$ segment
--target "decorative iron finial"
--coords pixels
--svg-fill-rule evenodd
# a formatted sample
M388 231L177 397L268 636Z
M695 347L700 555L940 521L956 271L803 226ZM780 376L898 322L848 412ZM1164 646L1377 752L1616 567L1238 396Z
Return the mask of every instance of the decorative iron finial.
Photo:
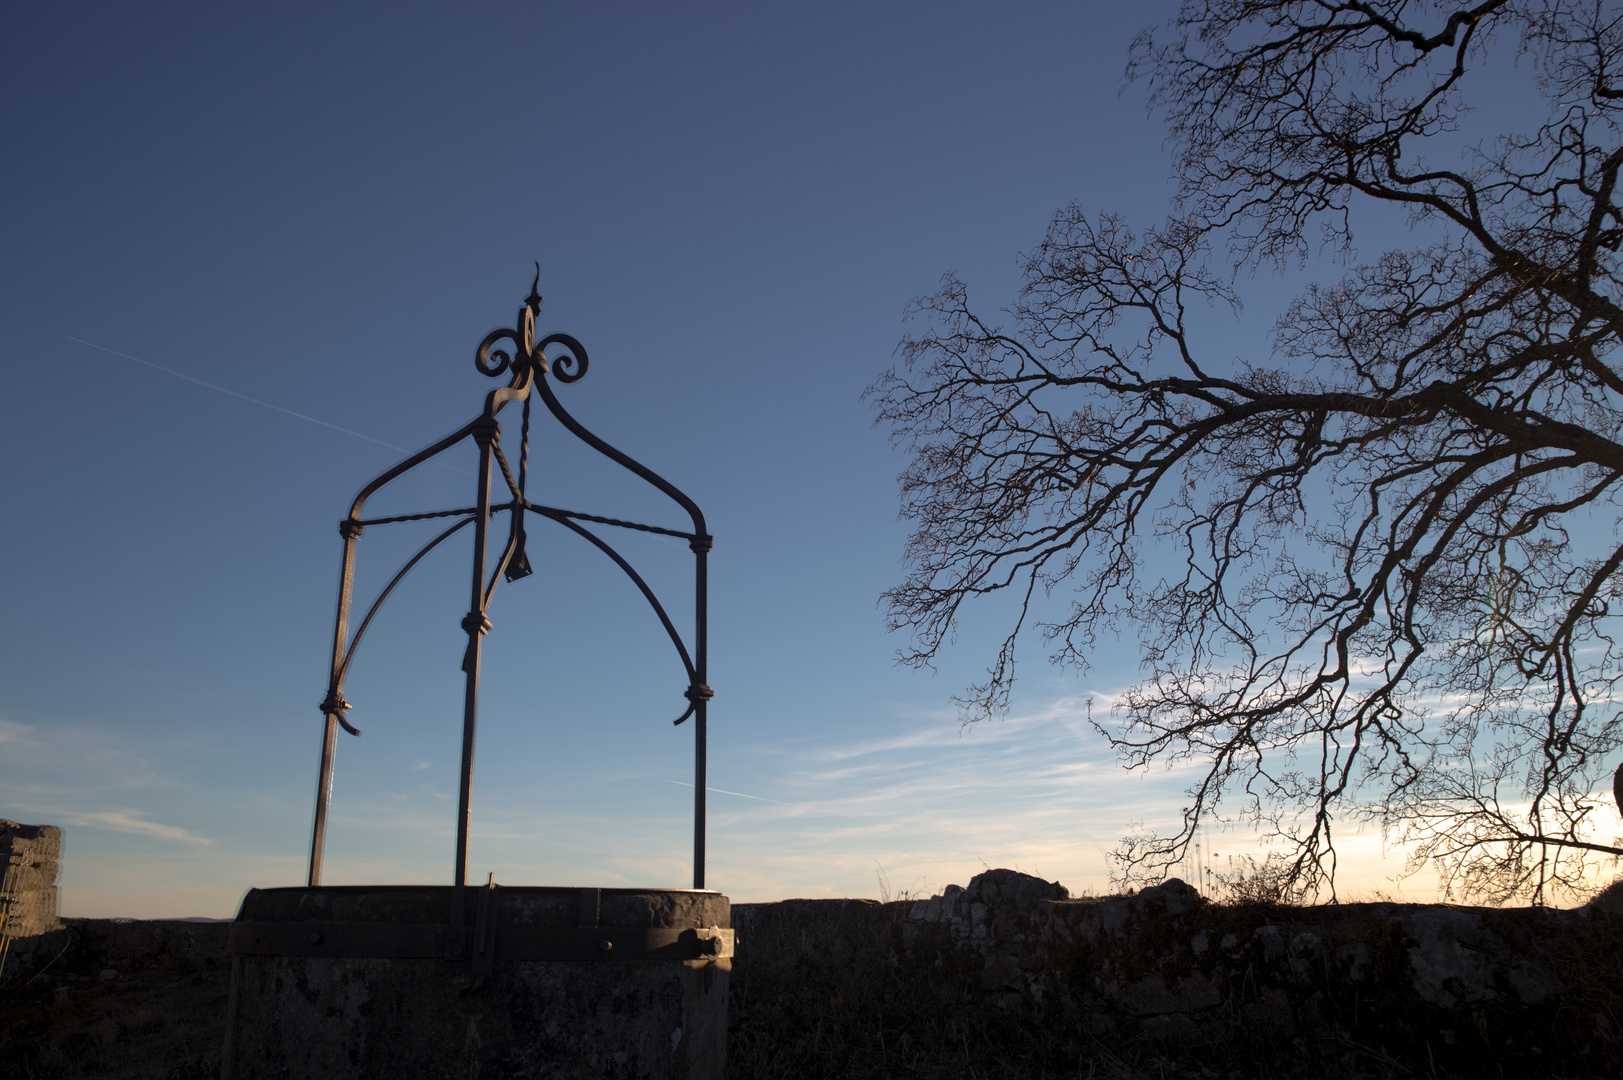
M538 291L541 268L537 260L535 277L529 294L519 312L514 329L499 328L486 335L476 351L475 366L485 376L498 377L512 371L510 388L516 389L523 385L532 372L545 373L551 368L543 352L546 345L556 340L569 344L575 340L567 335L553 335L537 344L535 340L535 324L544 299ZM504 339L512 343L513 350L492 347ZM574 381L584 374L584 362L580 372L572 378L558 375L564 381Z
M529 296L526 300L526 304L533 315L539 315L543 299L538 292L539 279L541 272L538 260L535 264L536 268L536 274Z

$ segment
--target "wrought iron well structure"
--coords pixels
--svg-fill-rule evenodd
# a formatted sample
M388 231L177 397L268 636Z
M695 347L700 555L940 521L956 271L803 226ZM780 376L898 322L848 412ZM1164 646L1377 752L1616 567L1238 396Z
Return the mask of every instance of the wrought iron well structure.
M489 1077L609 1076L719 1079L724 1063L727 979L733 948L728 899L705 888L707 686L707 557L713 543L698 505L668 481L589 431L564 408L550 383L576 383L588 372L587 350L569 334L538 335L540 266L514 326L489 332L474 352L478 372L507 383L489 392L478 417L381 474L362 488L339 526L344 548L327 693L320 706L325 719L307 886L250 890L231 932L233 969L223 1073L230 1080L299 1076L394 1077L480 1074ZM692 721L695 755L692 889L467 886L468 840L483 638L492 629L488 612L498 585L530 576L525 529L531 514L569 530L595 546L634 582L666 631L687 674L686 707L674 724ZM451 886L322 886L322 865L338 728L359 735L346 716L345 682L358 646L389 596L422 558L472 526L471 602L460 624L467 635L456 853ZM567 432L669 497L690 519L689 529L669 528L540 504L528 499L530 423L535 398ZM691 650L655 593L630 562L590 526L643 531L686 540L694 556L694 622ZM364 506L375 492L469 439L479 449L473 506L367 519ZM445 518L449 523L398 569L351 630L357 546L369 527ZM500 412L515 403L523 408L516 471L501 445ZM492 561L490 529L504 512L508 517L501 555ZM505 497L492 498L498 475Z
M509 375L507 386L488 392L482 414L451 434L388 469L362 488L338 528L344 544L328 691L320 706L325 721L308 877L309 886L320 886L328 809L332 789L337 729L361 734L345 717L350 705L343 695L346 677L362 637L395 587L431 551L471 524L474 531L470 607L461 624L469 639L462 663L465 686L454 886L466 886L470 808L483 636L492 628L487 613L500 580L515 582L533 573L526 555L526 515L531 513L574 531L611 559L641 591L666 631L688 674L687 707L674 724L692 719L695 744L693 889L704 889L707 731L707 705L714 693L707 684L707 557L713 543L698 505L668 481L586 429L562 406L545 376L573 385L588 373L588 354L579 341L566 333L552 333L536 341L534 328L544 299L538 294L540 267L514 327L493 330L479 343L474 362L480 373L493 378ZM680 530L536 504L527 499L531 402L538 396L555 419L578 439L667 495L690 517L691 531ZM694 555L695 621L691 653L659 599L636 569L612 546L582 522L686 539ZM378 490L469 439L479 447L475 506L367 519L363 516L366 503ZM349 632L357 546L365 528L435 518L456 519L405 563L374 600L352 636ZM513 402L523 407L519 462L516 476L500 444L499 412ZM506 546L487 578L488 524L500 513L509 514ZM510 497L494 501L490 494L497 467ZM556 344L567 351L550 360L545 349Z

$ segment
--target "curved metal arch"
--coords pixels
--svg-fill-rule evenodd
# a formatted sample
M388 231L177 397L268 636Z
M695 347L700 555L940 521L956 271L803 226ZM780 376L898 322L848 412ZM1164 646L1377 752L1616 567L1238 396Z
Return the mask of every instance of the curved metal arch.
M710 542L703 514L695 502L665 479L600 438L586 428L568 412L554 394L545 379L536 379L536 386L542 400L554 417L580 439L604 455L650 483L676 502L689 514L694 527L695 543ZM555 339L565 335L553 335Z
M458 895L465 886L470 815L472 763L482 638L492 628L486 613L502 577L523 547L525 510L558 522L588 540L619 566L650 604L676 650L690 681L685 694L690 706L674 723L695 717L694 888L704 888L707 704L713 693L707 683L707 557L713 542L698 504L665 479L585 428L555 397L546 375L568 385L584 378L590 363L585 347L573 336L557 332L535 341L535 321L541 306L538 274L513 329L501 328L486 335L475 352L475 367L488 377L510 376L507 385L489 392L479 417L380 474L362 488L339 526L344 546L328 693L321 705L326 720L308 884L319 885L337 728L361 734L347 719L342 687L361 639L392 591L427 554L470 523L476 525L469 611L461 623L469 638L463 661L466 682L455 882ZM580 440L661 491L689 514L693 533L534 504L525 497L531 395L539 395L553 417ZM361 515L367 500L385 485L469 437L479 446L478 499L475 507L364 520ZM685 538L695 558L695 621L692 653L651 586L616 549L575 519ZM352 637L348 633L357 542L366 526L455 515L461 517L408 559L375 599ZM518 481L514 480L499 447L499 411L512 402L524 402L524 439ZM509 538L486 584L489 518L504 509L513 514ZM499 461L512 499L492 501L493 460ZM551 345L562 345L566 354L550 360L544 352ZM522 562L512 581L531 573L527 562ZM512 343L512 352L494 346L503 341Z
M637 587L653 609L674 645L683 664L691 684L695 677L695 668L687 648L665 609L641 575L611 545L591 531L562 515L526 502L525 508L570 529L590 542L615 562Z
M455 445L472 434L475 426L479 422L477 418L454 432L404 460L382 473L365 485L355 497L346 520L360 523L362 511L367 500L380 489L407 472Z
M432 539L407 561L379 594L351 638L336 678L335 693L341 693L343 681L346 677L361 639L375 616L394 589L424 557L445 540L474 521L471 515L461 519ZM353 734L361 734L345 722L344 727Z
M578 438L662 491L688 513L695 531L689 545L695 557L695 631L693 676L686 692L690 708L675 720L676 725L694 717L695 761L693 888L703 888L706 850L707 752L707 704L714 694L707 681L708 632L707 575L708 554L714 544L702 512L695 502L671 483L589 431L563 407L545 378L536 378L536 390L553 416ZM544 339L537 351L541 353L549 342L558 341L577 354L581 364L572 379L558 374L558 370L567 366L563 360L551 365L555 376L568 383L584 375L587 364L585 352L574 339L557 334Z

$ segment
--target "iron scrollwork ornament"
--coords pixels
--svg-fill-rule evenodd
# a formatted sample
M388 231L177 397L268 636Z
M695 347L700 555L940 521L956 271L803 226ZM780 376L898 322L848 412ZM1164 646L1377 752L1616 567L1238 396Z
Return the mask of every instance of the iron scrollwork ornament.
M538 262L531 291L519 313L516 327L494 329L479 343L474 364L481 374L495 378L510 370L514 373L511 388L518 389L532 373L550 373L560 382L571 385L585 376L589 365L586 350L576 338L566 333L551 333L538 342L534 339L535 325L544 299L538 292L540 269ZM544 349L553 344L561 344L569 351L554 361L549 361ZM515 352L492 348L502 340L511 342Z

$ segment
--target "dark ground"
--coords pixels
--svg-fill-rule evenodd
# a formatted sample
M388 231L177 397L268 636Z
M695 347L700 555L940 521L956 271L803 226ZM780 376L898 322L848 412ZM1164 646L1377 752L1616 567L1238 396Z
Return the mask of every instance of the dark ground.
M975 971L954 969L951 956L899 958L892 929L907 905L854 901L809 903L808 910L743 933L731 981L728 1076L737 1080L861 1080L885 1078L1094 1078L1115 1080L1320 1077L1417 1078L1516 1076L1615 1076L1611 1066L1552 1061L1547 1072L1507 1062L1484 1069L1481 1061L1452 1060L1447 1045L1398 1053L1349 1039L1310 1046L1269 1036L1179 1047L1140 1036L1123 1038L1061 1008L1003 1008L946 988L975 984ZM0 980L0 1080L208 1080L217 1076L230 969L223 951L224 924L116 924L83 920L35 953L33 968ZM1595 996L1575 995L1560 1011L1623 1030L1623 1012L1613 988L1597 985ZM1609 945L1549 942L1549 962L1615 968L1620 940L1613 934ZM1570 969L1562 974L1583 984L1586 972ZM748 913L736 912L735 926L748 925Z
M138 961L108 955L106 936L89 931L81 924L37 954L36 967L0 980L0 1079L89 1078L127 1080L210 1080L219 1074L220 1046L229 981L229 962L222 956L202 957L187 949L170 949ZM205 933L211 924L198 924Z

